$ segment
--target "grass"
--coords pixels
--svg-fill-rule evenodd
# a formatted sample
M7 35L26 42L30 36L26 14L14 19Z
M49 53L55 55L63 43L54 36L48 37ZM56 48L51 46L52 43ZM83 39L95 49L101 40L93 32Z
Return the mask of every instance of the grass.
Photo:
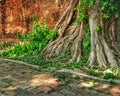
M93 69L89 69L88 71L87 69L87 73L90 75L98 77L102 75L102 73L98 72L97 72L94 70Z

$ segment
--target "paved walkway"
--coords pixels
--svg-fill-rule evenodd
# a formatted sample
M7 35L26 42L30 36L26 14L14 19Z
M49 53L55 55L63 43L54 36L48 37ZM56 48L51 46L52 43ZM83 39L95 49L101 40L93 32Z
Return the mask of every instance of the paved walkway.
M66 84L63 83L64 79L63 81L59 81L58 78L53 77L48 73L50 72L41 73L41 72L29 67L29 66L6 61L0 60L0 96L120 96L120 85L113 85L107 84L102 83L94 85L94 87L92 86L90 82L86 83L85 82L84 78L76 81L74 79L69 82ZM88 87L91 85L92 87Z

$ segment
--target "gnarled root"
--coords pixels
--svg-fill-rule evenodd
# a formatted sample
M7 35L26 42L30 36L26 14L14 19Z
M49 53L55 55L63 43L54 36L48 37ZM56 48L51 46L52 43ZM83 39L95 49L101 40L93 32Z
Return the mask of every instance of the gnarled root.
M97 64L98 62L99 66L104 67L106 68L109 63L112 67L116 67L118 66L117 61L115 58L115 57L112 51L106 42L104 38L101 33L102 32L97 32L96 29L98 26L99 23L100 25L100 17L99 19L100 15L99 8L99 4L96 3L93 7L93 9L91 9L90 13L89 22L91 34L91 49L90 56L88 62L90 65L91 66L95 65L97 61Z
M79 62L81 57L81 53L82 47L81 48L83 38L85 33L85 23L83 22L79 23L81 24L76 25L74 24L74 20L75 20L77 16L75 18L75 14L76 12L75 7L78 5L79 1L80 0L72 0L69 6L61 18L56 25L55 28L57 30L58 34L58 38L56 40L51 42L46 46L42 52L42 53L47 55L45 56L48 58L54 57L60 54L64 54L70 47L71 49L71 53L72 59L71 57L70 61L77 61Z
M68 32L70 33L66 35L62 38L59 38L52 42L47 45L42 52L42 53L46 54L46 57L49 58L56 56L60 54L64 54L65 51L66 53L66 49L67 51L70 47L72 48L71 53L72 59L71 57L70 61L77 61L79 62L80 61L82 46L81 48L83 38L85 33L85 26L84 22L80 23L82 24L74 25L72 30ZM67 31L66 32L67 34Z

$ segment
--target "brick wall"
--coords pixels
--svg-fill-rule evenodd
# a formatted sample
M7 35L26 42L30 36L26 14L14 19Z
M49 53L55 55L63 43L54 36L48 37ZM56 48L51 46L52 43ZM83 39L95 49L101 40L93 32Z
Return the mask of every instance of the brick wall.
M15 5L10 5L12 1L15 1L13 0L9 0L4 3L8 6L5 6L5 11L6 9L5 16L6 14L5 19L5 33L7 34L24 33L28 32L28 31L32 30L32 18L35 17L39 18L44 17L47 21L47 25L48 23L49 28L53 28L56 23L60 17L61 15L67 7L69 4L68 0L61 0L65 2L63 3L59 6L57 5L56 0L22 0L27 2L20 3L23 1L21 0L16 0L17 2L13 4ZM0 19L0 32L1 34L2 32L2 23ZM0 17L1 19L2 14L1 12L2 8L1 10L1 4L0 6ZM41 20L38 21L41 22Z

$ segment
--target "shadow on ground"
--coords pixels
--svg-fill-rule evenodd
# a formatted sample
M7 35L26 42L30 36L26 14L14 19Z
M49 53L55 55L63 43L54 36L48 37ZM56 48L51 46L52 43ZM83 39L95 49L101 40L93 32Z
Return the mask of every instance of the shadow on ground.
M18 64L13 62L9 62L0 60L0 96L120 96L120 84L112 85L108 83L95 81L96 80L92 80L82 77L80 77L76 79L77 76L73 74L68 74L70 75L66 77L61 80L59 79L61 78L57 78L57 75L59 75L59 73L56 73L56 77L53 77L48 70L48 72L41 72L41 70L38 71L26 65Z

